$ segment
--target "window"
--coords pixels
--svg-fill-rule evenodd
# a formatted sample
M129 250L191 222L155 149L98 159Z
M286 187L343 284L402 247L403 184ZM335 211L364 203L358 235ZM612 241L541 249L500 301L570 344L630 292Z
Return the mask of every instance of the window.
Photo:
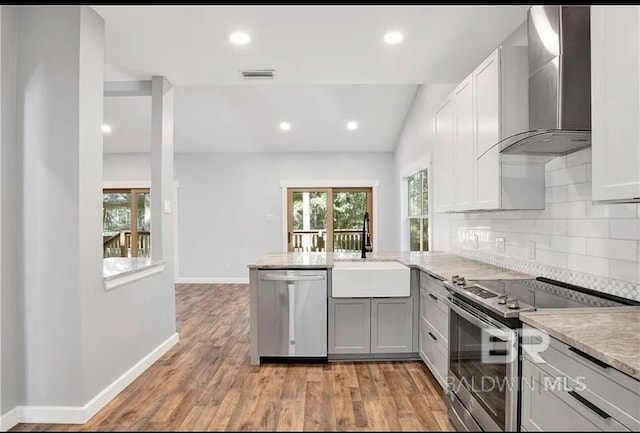
M373 245L373 235L372 188L288 188L287 192L288 196L288 250L297 252L302 251L360 251L362 243L362 228L365 212L369 212L369 239Z
M428 232L428 181L427 170L425 169L413 175L408 178L408 197L409 241L410 251L429 251Z
M103 257L150 257L150 197L149 188L144 189L103 189Z

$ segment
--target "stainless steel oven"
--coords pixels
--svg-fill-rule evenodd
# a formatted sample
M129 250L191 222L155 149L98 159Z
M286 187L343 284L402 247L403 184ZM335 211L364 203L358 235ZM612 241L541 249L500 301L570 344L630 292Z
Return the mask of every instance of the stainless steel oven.
M519 356L518 331L495 319L469 303L452 295L445 301L450 308L449 325L449 373L446 395L451 420L459 431L516 431L518 426L518 388Z
M443 283L449 294L446 300L450 310L449 319L449 368L445 395L449 416L459 431L519 431L520 367L520 313L545 308L607 307L612 306L632 305L632 301L562 282L541 277L530 279L468 281L456 275Z

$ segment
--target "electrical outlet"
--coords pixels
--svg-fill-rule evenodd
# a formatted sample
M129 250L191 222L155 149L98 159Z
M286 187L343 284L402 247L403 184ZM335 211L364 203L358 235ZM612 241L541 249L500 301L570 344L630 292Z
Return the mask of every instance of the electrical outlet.
M535 261L536 253L535 241L529 241L528 244L528 258Z
M501 253L505 253L505 238L503 237L497 237L496 240L496 252Z
M476 234L477 235L473 235L473 245L474 249L478 249L479 247L479 236Z

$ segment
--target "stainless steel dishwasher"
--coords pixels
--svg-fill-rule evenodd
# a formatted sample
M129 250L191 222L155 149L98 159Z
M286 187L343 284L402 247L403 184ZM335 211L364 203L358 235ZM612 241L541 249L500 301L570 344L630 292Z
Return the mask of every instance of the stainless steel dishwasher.
M259 270L258 295L258 351L260 362L305 361L315 361L326 362L327 358L327 270Z

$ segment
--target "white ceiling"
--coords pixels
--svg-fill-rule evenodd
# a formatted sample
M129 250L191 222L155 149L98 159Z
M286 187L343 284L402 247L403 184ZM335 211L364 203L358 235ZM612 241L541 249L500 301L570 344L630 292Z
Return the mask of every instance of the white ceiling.
M415 94L416 85L390 85L225 86L187 87L175 89L175 150L181 152L284 152L298 151L357 152L383 152L392 150L407 110ZM150 97L106 97L105 102L105 123L112 125L112 133L104 135L104 145L107 152L145 152L150 150ZM349 119L360 123L357 131L348 131L345 126ZM284 132L279 129L280 121L289 121L292 130Z
M176 152L210 151L393 151L417 84L458 83L525 19L528 5L513 6L101 6L93 8L105 19L106 45L106 80L147 79L152 75L165 75L176 87L175 128ZM143 109L144 101L109 97L105 102L105 121L112 125L113 133L105 137L105 152L143 151L142 136L148 136L150 113ZM273 82L248 82L240 77L239 70L271 67L277 71ZM233 30L244 30L251 34L251 44L241 47L231 44L227 38ZM386 45L381 41L385 31L398 29L405 34L404 42L395 46ZM343 125L352 117L360 122L359 130L348 134ZM286 117L292 124L292 129L286 136L276 126Z

